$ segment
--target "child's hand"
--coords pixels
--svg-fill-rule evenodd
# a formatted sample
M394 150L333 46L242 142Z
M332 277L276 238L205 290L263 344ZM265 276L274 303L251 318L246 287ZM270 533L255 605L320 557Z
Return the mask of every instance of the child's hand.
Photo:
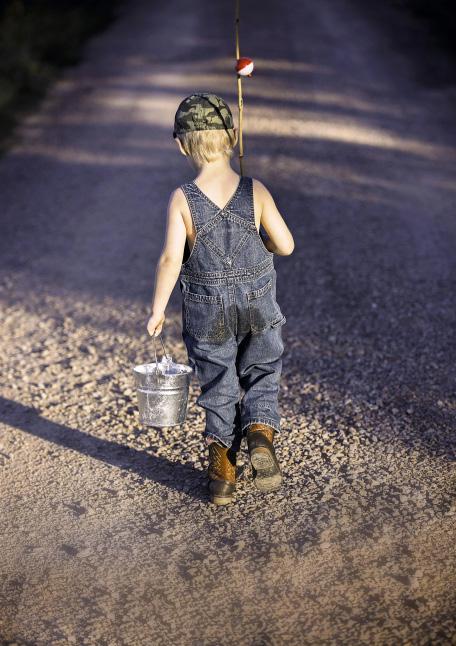
M149 320L147 324L147 330L150 336L157 336L161 333L165 319L164 313L157 314L153 313Z

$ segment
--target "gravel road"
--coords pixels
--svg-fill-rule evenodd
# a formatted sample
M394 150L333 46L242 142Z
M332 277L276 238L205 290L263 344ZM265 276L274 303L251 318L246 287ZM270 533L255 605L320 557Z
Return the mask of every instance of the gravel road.
M143 429L138 422L131 367L151 358L152 345L145 331L155 263L162 245L168 196L177 185L194 177L185 159L177 154L171 134L173 116L180 99L195 90L214 90L236 105L236 81L233 71L234 3L173 0L163 3L135 0L124 7L116 23L88 44L84 63L66 71L38 109L21 123L10 151L0 160L1 213L0 264L1 339L0 458L1 473L0 642L21 645L173 646L392 645L456 644L455 365L456 331L456 85L445 56L432 49L419 25L385 4L350 0L280 3L253 1L242 5L241 53L255 57L256 72L244 82L246 171L269 186L294 235L297 247L291 257L276 259L279 304L287 317L281 403L283 433L277 450L284 468L284 487L264 497L252 486L248 469L239 485L235 504L222 509L209 505L205 489L206 452L200 435L205 421L195 402L198 392L194 381L186 425L177 429ZM164 336L175 359L187 361L181 336L180 303L177 289L169 306Z

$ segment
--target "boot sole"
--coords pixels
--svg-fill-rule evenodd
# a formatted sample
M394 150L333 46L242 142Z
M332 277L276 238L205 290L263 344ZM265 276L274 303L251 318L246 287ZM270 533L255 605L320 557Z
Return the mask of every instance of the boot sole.
M229 504L233 502L233 498L231 497L227 497L211 496L210 500L213 504L218 505L220 506Z
M209 496L210 500L213 504L220 505L226 505L233 502L234 493L234 489L230 491L229 488L228 483L213 480L208 482Z
M270 452L267 448L260 447L253 449L250 455L251 464L255 471L254 484L260 491L265 492L272 491L280 488L282 481L282 476Z

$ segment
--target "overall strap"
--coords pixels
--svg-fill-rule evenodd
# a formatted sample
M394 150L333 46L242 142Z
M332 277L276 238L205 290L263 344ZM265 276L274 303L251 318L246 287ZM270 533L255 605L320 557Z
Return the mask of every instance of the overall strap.
M239 216L255 226L254 204L253 183L252 177L244 176L243 181L243 186L241 191L237 197L233 202L232 206Z
M189 182L190 183L183 183L180 187L186 197L189 208L195 229L197 234L204 224L204 218L201 218L201 198L197 189L193 183Z
M243 176L238 190L233 197L229 204L225 209L225 216L229 218L230 217L239 222L241 221L245 224L255 227L254 205L253 190L253 179L248 176Z

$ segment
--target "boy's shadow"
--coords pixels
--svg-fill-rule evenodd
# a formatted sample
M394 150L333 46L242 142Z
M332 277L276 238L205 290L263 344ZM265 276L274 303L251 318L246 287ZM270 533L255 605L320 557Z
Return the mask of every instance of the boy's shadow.
M127 470L181 492L184 492L199 500L207 502L209 497L204 481L204 472L196 469L190 465L181 464L143 451L128 447L114 441L98 438L79 430L54 422L41 416L39 410L0 396L0 422L19 429L47 441L79 452L117 467Z

